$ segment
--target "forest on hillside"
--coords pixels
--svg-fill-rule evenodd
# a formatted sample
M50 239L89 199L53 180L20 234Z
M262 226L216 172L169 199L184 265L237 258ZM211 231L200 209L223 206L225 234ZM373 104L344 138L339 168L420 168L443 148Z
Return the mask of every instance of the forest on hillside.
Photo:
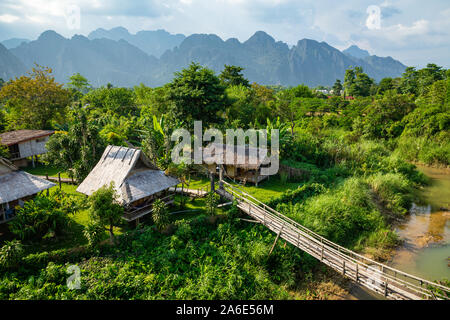
M49 67L37 66L27 75L0 84L0 133L20 129L56 129L46 145L48 152L40 158L41 165L28 171L32 173L62 174L80 183L97 163L107 145L139 147L159 168L179 178L184 186L206 186L209 182L195 165L173 164L169 155L175 143L169 138L176 128L192 128L194 120L203 120L203 128L231 129L276 129L280 130L281 164L304 172L299 177L290 177L283 172L258 186L241 186L248 192L278 211L332 241L380 261L385 261L399 241L393 227L397 221L404 219L418 190L430 181L414 167L416 163L439 167L450 167L450 71L431 63L422 69L408 68L400 78L383 78L378 84L359 67L347 69L343 80L337 80L332 88L266 86L248 82L241 67L226 65L220 74L194 63L177 73L171 82L156 88L138 85L133 88L116 87L112 84L94 89L83 75L75 74L64 84L56 82ZM327 298L319 286L324 275L328 281L331 276L316 260L289 244L279 242L272 254L268 254L275 236L262 226L241 221L237 207L217 208L218 200L212 194L203 199L177 198L176 208L161 206L137 228L131 228L120 221L112 189L104 188L87 199L76 192L73 185L63 184L62 188L28 201L0 237L0 299L296 299ZM73 263L81 267L81 288L73 291L66 287L67 269ZM194 214L168 214L185 209L196 209ZM99 213L100 202L107 205L108 216ZM0 157L8 157L8 148L0 146Z

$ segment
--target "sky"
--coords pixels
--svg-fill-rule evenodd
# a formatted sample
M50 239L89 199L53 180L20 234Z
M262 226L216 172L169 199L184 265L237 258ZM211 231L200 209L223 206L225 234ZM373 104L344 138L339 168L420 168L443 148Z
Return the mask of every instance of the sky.
M431 62L450 69L450 0L442 0L270 0L130 0L0 0L0 41L15 37L20 38L35 39L45 30L53 30L66 37L71 37L75 34L87 35L93 30L100 28L108 29L123 26L133 33L143 30L164 29L172 33L181 33L187 35L198 33L216 34L223 39L236 38L243 42L257 31L265 31L277 40L293 45L303 38L307 38L325 42L341 50L354 44L378 56L391 56L409 66L422 67Z

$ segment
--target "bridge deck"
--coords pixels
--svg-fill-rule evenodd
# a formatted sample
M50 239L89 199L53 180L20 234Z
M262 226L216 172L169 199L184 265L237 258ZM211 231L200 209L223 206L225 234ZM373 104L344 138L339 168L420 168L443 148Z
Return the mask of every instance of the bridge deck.
M450 292L450 288L411 275L374 261L333 243L274 210L237 188L221 180L223 188L215 191L220 195L229 200L236 200L239 209L249 215L288 242L306 252L340 273L363 286L389 299L401 300L436 299L448 299L446 292ZM433 293L430 289L431 287L441 290L444 294Z

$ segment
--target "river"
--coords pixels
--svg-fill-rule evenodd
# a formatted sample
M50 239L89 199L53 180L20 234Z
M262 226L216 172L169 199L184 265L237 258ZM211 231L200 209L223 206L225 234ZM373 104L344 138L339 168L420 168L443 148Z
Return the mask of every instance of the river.
M423 166L417 166L419 170L431 178L431 185L424 188L421 193L421 199L417 199L410 210L410 214L407 220L396 228L396 232L404 242L396 251L389 264L398 269L429 280L435 280L450 279L450 210L450 187L450 169L443 169L431 168Z

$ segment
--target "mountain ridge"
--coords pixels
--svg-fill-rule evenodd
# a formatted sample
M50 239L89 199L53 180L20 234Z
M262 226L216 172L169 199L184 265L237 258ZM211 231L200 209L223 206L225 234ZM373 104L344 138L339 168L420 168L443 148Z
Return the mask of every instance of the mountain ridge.
M48 30L44 32L34 41L24 43L10 50L28 69L35 63L51 67L54 71L56 80L64 83L75 72L81 73L95 86L100 86L110 82L116 85L129 87L141 83L152 86L159 86L171 81L174 73L186 67L193 61L220 73L225 64L244 67L244 75L252 82L289 86L304 84L311 86L323 85L331 86L337 78L343 80L346 69L351 66L360 66L378 82L384 77L396 77L401 75L406 67L400 62L390 57L369 56L364 58L357 58L344 53L325 42L320 42L310 39L302 39L290 48L286 43L276 40L264 31L258 31L242 43L236 37L225 40L214 34L193 34L185 38L176 46L163 52L159 58L149 54L138 45L132 44L119 35L129 34L128 29L112 29L120 40L113 40L100 36L104 29L97 29L92 38L76 35L69 39L63 37L54 31Z

